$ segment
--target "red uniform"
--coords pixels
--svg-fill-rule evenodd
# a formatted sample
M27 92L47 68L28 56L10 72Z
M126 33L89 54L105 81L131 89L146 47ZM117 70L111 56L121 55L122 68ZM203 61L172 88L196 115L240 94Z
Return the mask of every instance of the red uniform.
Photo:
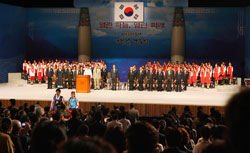
M217 81L219 80L220 71L220 67L215 68L217 67L215 67L213 71L213 76L216 82Z
M232 66L228 66L227 69L227 74L230 80L231 78L232 80L233 74L233 67Z
M221 66L220 69L220 79L225 79L225 76L226 72L225 74L226 70L226 66Z
M211 82L211 76L212 72L211 69L207 69L206 73L205 82L206 84L210 84Z
M27 63L23 63L23 72L26 73L27 71Z
M206 73L204 69L202 69L200 73L200 76L201 84L204 84L205 82Z
M31 82L32 81L35 79L35 70L34 69L30 69L29 74Z
M194 69L192 77L192 81L193 83L197 83L197 79L198 71L197 73L196 69Z
M37 72L37 78L39 81L43 79L42 78L43 74L42 69L38 69Z
M192 79L193 71L191 70L190 69L188 78L187 83L190 84L192 83Z

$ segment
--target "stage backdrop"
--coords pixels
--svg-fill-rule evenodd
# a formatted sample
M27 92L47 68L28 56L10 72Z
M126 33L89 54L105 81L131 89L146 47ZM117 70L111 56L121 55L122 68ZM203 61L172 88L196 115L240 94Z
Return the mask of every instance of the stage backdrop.
M135 65L140 66L144 64L149 60L159 60L162 62L170 59L170 47L174 7L158 7L156 3L152 3L144 8L145 17L143 23L115 23L113 17L114 8L107 3L106 5L89 7L91 24L92 42L92 59L103 59L107 62L109 70L112 64L116 64L119 70L121 81L127 81L127 72L130 66ZM211 61L212 63L225 61L226 62L232 61L235 68L235 73L240 76L244 75L244 65L245 45L245 8L188 8L184 7L186 30L186 60L192 62ZM78 35L79 9L65 8L47 9L27 8L27 55L29 59L40 58L67 58L76 59L77 55Z
M247 24L246 29L246 48L245 63L245 76L249 78L250 78L250 7L247 7L246 10L246 23L247 21L246 26Z
M26 30L25 26L26 22L26 11L24 8L13 6L8 5L0 4L0 83L9 81L8 80L8 73L11 72L20 72L21 70L22 61L23 61L25 54L25 44L26 44L25 40Z

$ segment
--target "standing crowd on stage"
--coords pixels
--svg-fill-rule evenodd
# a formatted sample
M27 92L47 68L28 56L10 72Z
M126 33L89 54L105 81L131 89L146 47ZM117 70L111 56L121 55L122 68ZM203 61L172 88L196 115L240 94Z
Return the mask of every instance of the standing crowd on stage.
M196 62L191 64L184 62L183 64L167 62L165 62L161 65L158 61L153 63L149 62L144 66L144 65L137 69L135 65L128 70L128 81L125 86L130 90L147 90L151 91L155 90L160 91L175 91L179 92L187 89L188 86L207 88L213 88L217 85L231 84L236 82L233 79L233 65L229 62L227 66L223 61L221 65L215 64L214 68L210 63L201 63L199 66ZM23 64L23 69L22 78L28 80L31 84L35 83L48 83L48 89L57 88L67 88L71 89L76 87L76 75L90 75L92 88L97 90L110 86L113 91L120 87L119 80L119 72L114 64L112 68L109 72L105 63L103 60L89 61L72 61L71 63L67 60L57 60L43 60L38 62L34 60L33 63L25 60Z
M169 61L168 64L165 61L162 66L158 61L156 63L154 60L153 64L149 61L145 66L141 66L138 71L135 64L133 67L130 67L130 71L128 73L129 90L133 90L137 88L137 86L139 90L147 89L151 92L154 88L159 91L164 91L162 90L170 91L174 90L178 92L182 91L187 89L187 86L194 86L194 87L198 86L204 88L204 87L209 88L213 88L217 85L232 84L233 80L233 68L232 63L229 62L227 67L223 61L220 66L216 63L214 68L210 63L201 63L201 65L194 63L190 64L185 62L182 65L177 62L174 64Z

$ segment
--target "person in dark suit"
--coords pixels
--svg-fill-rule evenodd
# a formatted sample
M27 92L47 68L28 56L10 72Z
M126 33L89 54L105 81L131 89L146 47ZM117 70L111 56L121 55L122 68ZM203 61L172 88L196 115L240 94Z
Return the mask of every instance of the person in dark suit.
M128 80L129 86L129 90L133 90L134 88L135 72L134 74L133 67L130 67L130 71L128 73Z
M59 68L56 72L57 82L57 88L63 88L63 83L64 73L64 69L63 71L62 66L59 66Z
M73 72L70 67L66 70L68 71L65 71L65 77L68 83L68 89L72 89L73 76Z
M150 67L150 69L147 73L147 83L148 89L149 91L153 91L153 84L155 76L155 74L152 67Z
M164 82L164 74L161 67L159 67L159 70L156 75L157 86L157 90L160 91L162 91L163 90L162 85L163 80Z
M103 64L103 68L101 70L101 77L102 79L101 88L104 88L107 82L107 79L108 71L105 64L104 66Z
M84 70L82 66L80 66L80 69L78 71L78 75L83 75L84 74Z
M168 91L172 91L172 85L174 78L174 71L170 69L172 68L170 67L168 67L168 68L165 75L166 85L166 90Z
M115 65L114 64L112 70L111 68L111 72L112 86L112 90L116 90L116 85L118 81L118 70L117 70Z
M134 90L137 86L138 82L138 77L137 79L138 73L140 71L137 70L136 65L133 66L134 80Z
M181 86L182 80L183 82L183 77L182 73L180 69L180 67L178 67L178 71L175 72L175 79L176 87L175 88L176 92L181 92L182 91Z
M52 82L53 72L54 72L52 68L51 69L51 65L50 64L46 71L46 75L48 79L48 89L52 89Z
M141 66L140 69L140 70L137 75L139 86L139 91L140 91L144 90L143 86L143 82L145 77L145 72Z
M189 76L189 72L187 70L185 66L182 73L184 74L182 74L183 76L183 87L184 85L183 89L186 90L187 90L187 84L188 86L187 81Z

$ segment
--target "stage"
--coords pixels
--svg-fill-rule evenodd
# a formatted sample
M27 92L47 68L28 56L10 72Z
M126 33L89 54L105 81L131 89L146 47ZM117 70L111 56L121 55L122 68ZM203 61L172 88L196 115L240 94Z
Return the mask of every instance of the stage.
M223 86L217 86L213 89L209 89L194 87L188 87L187 91L183 92L168 92L164 91L160 92L156 91L135 91L119 90L115 91L102 89L103 90L93 90L89 93L76 93L76 97L80 100L80 105L84 105L84 103L88 103L93 105L93 103L99 102L103 104L110 104L110 106L116 104L123 104L128 106L131 101L137 105L146 105L159 106L159 107L168 105L169 106L186 106L186 105L195 107L199 106L210 107L214 106L223 108L227 103L228 99L235 93L239 90L239 85L225 85ZM19 101L26 102L33 101L31 102L39 101L44 102L44 104L48 105L55 93L55 89L47 89L47 84L36 84L32 85L28 84L23 80L19 79L19 74L9 74L9 83L0 84L0 100L5 101L9 99L13 98ZM61 95L64 96L65 100L69 99L71 91L75 91L73 88L72 90L66 89L62 89ZM154 115L151 112L145 112L145 115L148 114ZM156 110L155 116L158 114Z

